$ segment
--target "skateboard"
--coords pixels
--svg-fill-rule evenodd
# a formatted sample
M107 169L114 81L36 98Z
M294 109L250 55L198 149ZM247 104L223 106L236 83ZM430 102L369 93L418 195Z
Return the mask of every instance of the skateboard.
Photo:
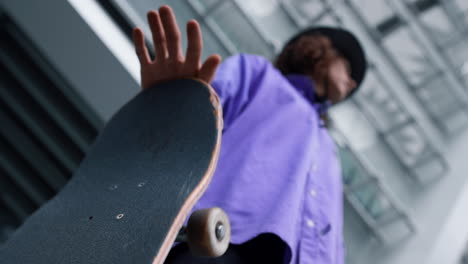
M183 225L194 205L206 189L214 173L220 150L222 126L222 110L218 97L212 87L198 80L180 79L162 83L141 92L120 109L107 124L95 141L71 179L57 195L34 213L25 222L0 249L1 263L163 263L175 241L186 241L195 255L216 257L223 254L230 242L230 230L229 219L220 208L209 208L197 211L191 215L187 225Z

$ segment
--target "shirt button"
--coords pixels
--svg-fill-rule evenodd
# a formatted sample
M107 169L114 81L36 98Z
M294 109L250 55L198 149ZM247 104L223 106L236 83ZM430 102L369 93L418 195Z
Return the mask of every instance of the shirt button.
M326 224L328 225L323 229L321 230L320 234L323 236L327 234L331 231L331 226L330 224Z
M308 219L307 222L307 226L311 228L315 227L315 223L310 219Z
M319 121L319 126L320 128L324 128L325 127L325 123L321 118Z
M312 166L312 172L316 172L317 170L317 165L314 163Z
M310 190L310 195L313 197L315 197L317 194L315 190L313 189Z

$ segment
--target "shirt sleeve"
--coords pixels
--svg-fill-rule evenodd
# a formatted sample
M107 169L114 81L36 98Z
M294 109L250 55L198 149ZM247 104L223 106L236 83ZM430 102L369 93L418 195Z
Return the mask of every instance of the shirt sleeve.
M270 64L266 59L260 56L247 54L239 54L230 57L223 62L219 67L216 73L215 78L211 85L218 94L223 108L224 127L225 131L242 112L259 89L259 84L264 72Z

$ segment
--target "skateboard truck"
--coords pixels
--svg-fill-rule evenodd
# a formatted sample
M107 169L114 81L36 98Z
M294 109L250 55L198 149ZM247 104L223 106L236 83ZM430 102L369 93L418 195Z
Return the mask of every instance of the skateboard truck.
M193 255L205 257L218 257L224 254L229 245L231 233L230 223L228 217L222 209L216 207L194 211L190 217L187 226L184 226L180 229L175 242L186 242L188 245Z

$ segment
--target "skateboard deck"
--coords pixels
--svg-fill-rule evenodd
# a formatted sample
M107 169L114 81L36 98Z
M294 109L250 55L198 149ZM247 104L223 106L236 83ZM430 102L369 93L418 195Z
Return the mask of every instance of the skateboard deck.
M222 125L222 111L217 95L211 87L199 81L188 79L181 79L163 83L141 92L117 112L99 135L70 181L57 195L33 214L0 249L0 258L3 263L163 263L180 229L188 214L207 187L215 170L220 148Z

